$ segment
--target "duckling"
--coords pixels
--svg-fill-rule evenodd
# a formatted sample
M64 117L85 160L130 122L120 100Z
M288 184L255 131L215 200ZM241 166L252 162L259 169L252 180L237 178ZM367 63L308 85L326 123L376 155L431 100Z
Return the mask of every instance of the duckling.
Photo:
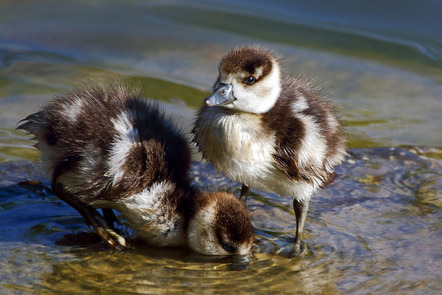
M118 249L132 246L114 230L113 224L116 219L113 209L120 212L134 230L137 238L155 246L187 246L199 253L209 255L247 254L250 250L253 238L252 226L247 210L233 195L222 192L207 192L195 189L187 175L190 165L190 151L185 137L171 122L160 108L158 103L139 98L138 94L126 84L115 81L106 86L90 84L84 89L74 90L51 101L40 111L32 114L20 122L18 127L34 135L37 142L36 147L41 151L41 161L51 178L53 191L61 199L77 210L106 243ZM102 208L103 216L96 210Z
M245 204L249 187L291 198L293 202L296 224L295 241L288 254L292 257L297 256L305 250L302 236L310 200L313 194L332 179L334 167L344 160L346 153L343 130L330 105L317 89L304 79L298 79L282 74L279 55L260 46L253 45L234 48L223 57L219 64L219 75L215 84L213 94L205 99L205 103L199 111L192 130L195 142L205 159L211 162L215 168L233 180L243 183L240 198Z

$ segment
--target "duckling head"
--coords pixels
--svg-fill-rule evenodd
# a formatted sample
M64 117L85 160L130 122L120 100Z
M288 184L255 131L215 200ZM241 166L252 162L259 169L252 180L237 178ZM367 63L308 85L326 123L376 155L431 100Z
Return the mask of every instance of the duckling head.
M246 209L233 195L221 192L206 194L203 202L200 203L201 207L196 211L193 217L189 220L188 233L188 242L190 247L195 251L201 254L210 255L231 255L238 254L242 255L246 254L250 251L253 241L253 231L251 221Z
M257 46L240 46L227 53L221 60L219 66L219 75L217 81L214 86L214 93L205 99L206 106L221 106L239 111L259 114L266 112L273 107L279 97L281 90L281 77L280 68L277 56L264 48Z

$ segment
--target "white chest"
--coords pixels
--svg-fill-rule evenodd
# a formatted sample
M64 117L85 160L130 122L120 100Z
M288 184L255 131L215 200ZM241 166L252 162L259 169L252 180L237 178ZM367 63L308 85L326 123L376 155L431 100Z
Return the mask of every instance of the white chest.
M246 113L225 112L217 108L207 108L200 115L200 123L196 133L196 139L204 157L213 164L216 170L223 173L232 180L240 182L252 188L275 193L281 196L295 198L300 200L309 199L317 187L309 184L292 180L276 167L274 158L276 141L275 134L264 129L261 124L260 116Z
M252 184L258 179L267 178L267 174L274 172L274 164L273 155L275 152L274 143L275 141L273 133L265 132L261 126L260 117L256 115L245 113L230 113L220 112L218 108L208 108L200 116L201 121L197 135L197 140L205 158L211 162L217 170L225 174L232 179L247 184Z

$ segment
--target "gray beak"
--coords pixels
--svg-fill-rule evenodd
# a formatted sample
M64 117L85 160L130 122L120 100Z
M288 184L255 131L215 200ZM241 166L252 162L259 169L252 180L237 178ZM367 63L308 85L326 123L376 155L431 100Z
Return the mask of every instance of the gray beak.
M233 92L232 85L224 84L225 83L220 83L218 87L214 92L214 93L205 99L204 101L207 106L219 106L226 105L234 101L235 97L233 96Z

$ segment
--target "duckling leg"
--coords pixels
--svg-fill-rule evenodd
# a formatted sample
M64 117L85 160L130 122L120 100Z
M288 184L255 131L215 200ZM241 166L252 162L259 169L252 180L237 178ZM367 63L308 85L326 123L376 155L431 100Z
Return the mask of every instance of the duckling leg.
M125 247L130 247L130 246L123 237L116 233L113 229L109 227L108 222L98 213L96 209L91 206L84 203L78 200L73 196L65 191L60 183L56 183L52 182L52 188L54 192L60 199L64 201L78 211L84 218L87 225L91 225L100 237L108 244L117 249L121 249Z
M101 209L102 211L104 220L105 220L110 228L114 229L114 223L118 221L115 215L113 210L109 208L103 208Z
M246 205L247 197L247 195L249 191L249 187L246 185L242 184L242 187L240 195L240 200L244 206Z
M85 208L89 221L92 225L94 229L101 238L107 243L113 247L119 250L123 249L124 247L129 248L129 245L123 237L116 233L113 229L109 227L105 219L91 206L87 205Z
M300 255L304 250L305 247L302 240L303 230L304 232L304 226L307 214L309 207L309 200L301 201L299 201L295 199L293 202L294 209L296 220L296 232L294 246L292 253L293 257Z

